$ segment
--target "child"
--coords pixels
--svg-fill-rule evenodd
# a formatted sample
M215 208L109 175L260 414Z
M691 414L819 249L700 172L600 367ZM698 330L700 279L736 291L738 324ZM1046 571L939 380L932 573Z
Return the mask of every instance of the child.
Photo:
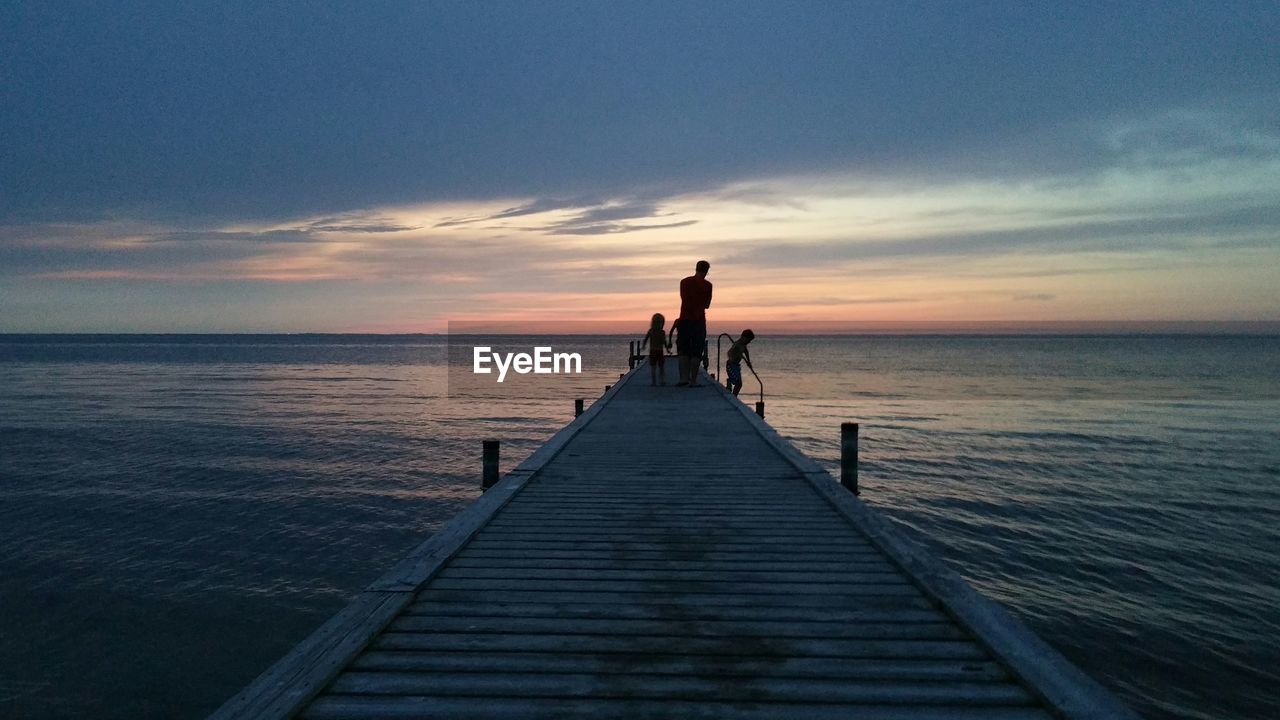
M648 360L651 376L651 385L660 384L665 385L665 372L664 367L666 351L670 349L671 344L664 329L665 317L660 313L656 313L652 316L650 328L640 346L640 350L642 354L647 343L650 351Z
M726 361L726 372L730 390L734 396L738 395L742 387L741 362L745 360L748 367L752 368L749 352L747 346L755 337L753 331L749 329L745 329L738 340L734 342L728 351Z

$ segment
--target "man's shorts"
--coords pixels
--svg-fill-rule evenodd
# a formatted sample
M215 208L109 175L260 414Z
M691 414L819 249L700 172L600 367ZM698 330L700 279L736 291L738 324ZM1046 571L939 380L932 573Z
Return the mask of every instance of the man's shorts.
M706 321L677 320L678 325L677 350L678 355L688 357L702 357L706 338Z
M728 362L726 365L727 378L730 384L738 385L742 384L741 363L739 362Z

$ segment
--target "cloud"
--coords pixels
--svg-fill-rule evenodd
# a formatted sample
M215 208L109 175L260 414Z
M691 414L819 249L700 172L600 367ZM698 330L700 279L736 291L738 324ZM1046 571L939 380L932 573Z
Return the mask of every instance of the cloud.
M198 244L203 243L251 243L255 244L300 243L322 243L331 241L317 236L310 229L284 229L280 230L250 231L196 230L180 230L161 232L140 237L138 241L151 244L172 243Z
M1255 207L1230 210L1146 215L1142 217L1065 222L1029 223L1013 229L960 232L934 232L907 238L838 238L810 241L754 242L725 259L731 262L772 267L785 266L817 266L831 263L917 257L937 259L960 257L971 259L1015 253L1057 254L1090 253L1153 253L1183 250L1202 245L1220 246L1219 234L1225 232L1254 234L1252 241L1235 240L1236 247L1268 246L1274 243L1275 233L1280 227L1280 207Z
M673 311L674 283L699 256L712 260L719 308L740 317L822 316L835 318L992 317L1045 314L1096 316L1099 298L1146 290L1162 303L1129 296L1123 308L1177 307L1166 299L1197 298L1195 312L1254 317L1280 311L1280 296L1257 274L1280 260L1280 208L1272 191L1280 185L1280 159L1257 157L1183 159L1179 164L1042 175L1029 180L938 179L832 173L762 177L684 189L654 188L623 194L433 201L229 222L149 219L124 215L97 222L0 225L0 285L33 282L69 297L166 295L156 287L173 286L169 299L177 307L199 287L264 287L259 297L312 295L290 306L298 321L360 316L405 327L396 317L508 314L530 317L577 312L599 317ZM32 305L32 317L55 312Z
M583 235L602 235L628 233L651 230L685 227L696 224L698 220L686 220L671 223L649 224L639 225L635 224L617 223L561 224L550 228L547 232L554 234Z
M617 222L623 220L657 219L674 217L675 213L663 211L657 203L640 201L610 201L584 210L576 215L562 221L549 223L544 230L549 234L586 235L609 235L661 229L685 227L696 224L699 220L689 219L658 223L639 223Z
M41 3L0 11L0 41L8 51L0 130L7 148L0 165L0 222L101 218L116 214L198 217L222 223L313 215L423 201L562 198L563 205L510 206L511 218L664 187L680 192L763 177L834 172L876 177L1029 177L1043 172L1094 171L1127 157L1157 162L1187 154L1228 158L1265 149L1280 77L1274 42L1277 14L1272 3L1187 6L1175 13L1143 4L1001 4L933 7L925 13L910 5L829 4L799 12L785 3L726 10L698 3L646 3L621 13L608 6L445 5L410 3L322 9L263 4L235 14L213 6L124 1L69 12Z
M1212 159L1259 158L1280 156L1280 140L1273 127L1257 122L1258 118L1231 111L1181 107L1118 124L1102 136L1102 144L1117 156L1147 165L1173 165L1204 162Z
M600 205L586 210L565 224L591 224L601 222L645 218L660 217L664 215L654 203L644 202L631 202Z
M374 215L349 214L318 219L310 222L298 229L310 233L320 232L371 233L391 233L404 232L419 229L418 225L407 225Z
M658 201L638 199L575 199L542 198L487 214L445 219L432 225L438 230L479 224L490 230L513 230L551 234L584 236L621 234L649 230L684 227L697 223L696 218L657 223L619 222L626 220L646 220L670 218L676 214L664 210ZM540 223L525 223L518 226L507 225L500 222L516 218L529 219L543 215ZM559 211L574 211L571 216Z
M518 206L509 208L484 218L490 220L506 219L544 213L550 211L566 209L576 209L586 207L596 203L592 201L579 199L572 200L548 198L543 198Z
M0 228L0 274L89 279L133 274L138 279L204 278L288 281L322 279L384 282L400 279L446 283L463 293L482 286L530 288L538 283L602 289L652 288L659 282L645 276L663 258L694 243L720 265L762 269L793 282L855 266L861 277L889 277L913 270L963 277L1046 278L1098 273L1098 262L1036 260L1122 254L1125 267L1173 268L1170 258L1208 246L1234 252L1264 251L1275 243L1280 207L1263 199L1267 171L1247 164L1217 171L1236 185L1184 187L1177 174L1079 177L1025 184L902 185L828 176L763 179L685 194L566 200L549 198L491 204L480 202L382 208L193 231L129 220L89 224L21 225ZM607 238L640 232L653 235L645 244L610 242ZM990 258L1018 258L1017 262L973 264Z

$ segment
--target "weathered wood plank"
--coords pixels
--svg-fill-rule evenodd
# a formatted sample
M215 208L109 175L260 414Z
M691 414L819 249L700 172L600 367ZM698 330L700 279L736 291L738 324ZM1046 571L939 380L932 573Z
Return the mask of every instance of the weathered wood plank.
M777 497L781 499L802 500L812 499L812 492L800 479L794 476L794 468L788 468L786 478L752 481L701 482L687 477L677 481L622 480L603 482L558 477L553 474L543 474L536 488L540 493L551 494L579 495L587 497L603 497L631 495L674 498L686 495L706 495L716 497L750 498L754 495Z
M822 543L827 546L854 545L865 547L874 547L864 540L841 533L818 531L811 532L761 529L753 531L747 530L719 530L712 528L690 529L680 532L648 528L632 528L615 530L582 530L550 528L541 531L534 529L506 529L492 528L485 533L486 539L499 540L582 542L622 542L638 540L675 543L680 542L704 543L734 541L740 544L782 545L791 544Z
M622 513L640 511L663 512L673 514L694 514L708 510L721 510L734 513L743 512L772 513L778 512L832 514L831 508L817 498L802 500L792 497L774 500L747 498L737 495L702 499L692 496L661 497L650 495L634 497L604 497L593 493L576 495L539 491L535 495L531 490L529 495L522 496L520 505L512 508L511 512L546 513L558 513L567 510L595 511L605 513Z
M909 660L825 658L736 658L730 663L716 656L652 654L637 658L624 658L628 664L621 672L642 672L650 674L697 675L705 677L748 677L762 675L780 678L826 678L842 680L957 681L968 682L995 682L1007 680L1008 676L997 663L985 661L939 660ZM371 651L361 655L350 667L356 670L374 670L428 672L550 673L559 672L615 674L620 671L618 658L608 655L576 653L500 653L385 651Z
M382 650L505 652L549 652L643 654L653 653L742 656L755 658L768 657L827 657L954 660L982 660L987 656L976 643L964 640L911 640L772 638L735 637L725 638L708 638L679 636L627 636L580 634L488 634L416 632L410 633L384 632L374 640L372 647Z
M401 616L416 615L474 617L503 617L508 618L529 617L601 619L749 621L782 622L819 622L851 624L873 622L948 622L950 618L937 610L893 607L852 609L833 607L811 607L703 606L652 603L640 604L596 603L469 602L418 601L407 607Z
M459 579L463 578L501 580L613 580L662 583L705 582L769 585L850 583L869 584L902 584L906 582L901 573L893 570L877 571L851 571L839 573L786 570L781 571L706 569L681 570L664 568L647 570L629 568L589 569L584 570L555 568L486 568L451 566L436 574L438 578Z
M495 522L517 519L536 521L552 521L571 519L577 522L591 521L602 524L641 519L648 520L666 520L682 523L699 519L713 519L746 523L763 522L778 523L796 523L805 522L831 526L843 529L851 526L844 518L829 512L789 512L776 508L747 509L740 507L723 508L718 506L696 507L687 507L678 511L637 505L632 507L607 509L557 508L531 512L522 505L505 511Z
M552 494L544 492L512 508L511 512L526 512L530 514L547 513L557 514L569 510L610 514L641 512L659 512L677 515L719 510L726 513L776 514L785 512L795 514L813 513L844 522L844 519L833 513L830 508L821 506L817 497L810 501L797 502L793 499L773 502L763 499L751 499L736 497L699 498L689 497L678 502L669 497L626 497L612 498L595 495L588 497L575 497L564 494Z
M521 507L538 508L562 504L606 507L612 509L640 506L666 507L677 510L696 504L724 503L729 506L770 509L776 507L808 509L818 512L831 512L831 508L807 487L769 490L758 486L745 486L738 489L712 493L689 489L676 493L639 489L630 491L620 488L610 491L579 488L570 484L559 487L546 484L545 476L540 474L535 481L522 495ZM634 496L636 503L619 502L627 500Z
M831 518L829 508L806 505L784 505L777 503L734 503L726 500L708 501L690 501L679 504L653 502L648 500L629 502L586 502L551 500L526 503L522 497L522 502L508 511L512 515L524 517L550 516L554 518L569 515L576 517L602 516L606 520L620 517L649 516L679 518L712 515L731 517L771 519L801 518L825 519L849 525L842 517Z
M668 480L673 477L690 477L696 480L711 480L718 479L747 482L791 477L791 465L766 451L766 465L758 468L735 465L727 468L710 464L699 466L695 475L685 468L652 468L652 454L641 458L642 464L633 466L618 462L626 453L605 460L598 454L593 454L591 460L603 467L589 469L583 463L586 459L577 448L593 444L605 444L621 450L646 440L663 439L660 432L650 431L647 438L638 435L633 425L624 432L611 435L587 430L579 436L580 441L558 460L548 465L546 469L549 477L589 480L611 481L620 478L639 481L647 479ZM748 437L746 444L739 444L739 450L759 450L754 438ZM664 425L679 425L682 418L678 417L663 421ZM729 423L736 421L731 412L724 416ZM706 455L695 450L685 455Z
M715 476L693 468L673 468L664 476L648 477L616 470L628 460L624 457L614 457L594 468L570 469L560 465L546 468L543 485L563 484L578 487L590 486L605 489L616 487L643 489L649 487L700 487L738 489L748 489L766 487L779 489L788 488L804 493L808 490L794 475L794 468L782 462L752 477L735 475ZM690 452L674 455L674 459L696 463L700 453ZM632 438L621 442L644 442L644 439ZM580 459L569 459L564 462L584 462ZM708 451L705 456L715 458ZM649 439L660 439L660 435ZM592 442L589 438L581 442Z
M764 495L750 499L733 496L690 496L677 505L667 496L640 496L632 495L615 497L554 495L544 494L528 505L521 504L516 510L523 512L559 515L568 512L619 514L645 513L679 515L695 515L701 513L787 515L802 517L831 517L829 508L815 507L807 503L788 503L784 500Z
M598 510L602 512L630 512L639 509L663 512L694 514L709 509L722 509L727 512L799 512L830 513L831 509L817 498L802 500L790 496L785 499L767 495L759 498L742 497L736 494L717 497L637 495L633 497L621 496L603 496L593 493L554 493L544 490L530 491L522 499L519 510L531 512L559 512L567 509Z
M507 559L517 561L523 558L560 559L579 559L590 562L603 560L675 562L686 561L739 563L744 562L802 564L809 563L848 563L855 564L888 562L886 557L877 550L829 550L821 548L796 548L777 550L737 550L720 545L714 550L695 549L683 555L670 547L651 545L646 548L633 545L622 547L611 545L597 549L581 549L567 548L560 544L541 543L534 547L521 543L490 543L480 538L466 547L455 559Z
M633 720L640 717L649 720L778 720L782 718L802 718L806 720L1001 720L1049 720L1049 714L1035 708L1009 707L972 708L949 706L892 706L849 704L751 703L541 698L516 698L490 697L482 703L472 698L447 698L411 696L332 695L317 699L303 717L312 720L560 720L567 718L590 718L594 720Z
M549 467L544 474L542 487L574 488L642 490L660 488L676 490L701 489L730 491L767 489L782 492L795 492L806 496L809 490L795 476L793 467L781 463L753 477L704 475L697 467L671 469L667 476L647 476L615 470L630 460L624 457L617 457L579 470L562 467ZM691 451L681 453L673 448L676 453L672 458L697 464L704 454ZM622 442L645 442L642 438ZM650 439L659 439L662 434L655 434ZM715 458L714 454L707 452L706 457Z
M684 580L669 582L653 581L604 580L436 578L431 584L435 590L487 590L516 593L533 591L620 592L641 594L679 592L687 594L777 595L797 596L806 595L844 595L917 596L920 592L906 580L873 584L850 582L801 582L760 584L719 580Z
M449 564L450 570L465 569L507 570L528 569L604 570L657 570L719 572L756 571L766 572L853 573L876 572L902 574L885 560L874 558L848 559L840 561L792 562L780 562L754 561L748 558L733 560L684 560L638 559L600 554L593 558L576 555L557 559L538 557L529 552L517 557L496 554L488 556L455 556Z
M652 492L599 492L566 490L553 492L542 489L534 499L545 505L559 505L570 506L576 503L582 505L598 504L618 508L651 507L658 508L670 506L673 498L683 497L685 501L681 507L706 508L734 507L736 503L745 506L760 506L765 505L783 509L806 509L815 512L823 512L823 508L814 508L806 502L794 503L794 494L784 494L772 492L728 492L714 493L699 491L687 491L683 494L674 491Z
M656 519L637 519L612 522L578 522L571 518L563 518L557 521L537 522L495 522L487 529L496 537L510 534L533 535L583 535L612 537L621 535L630 538L650 539L671 536L697 536L711 539L734 538L745 540L760 538L786 537L790 538L803 537L818 540L846 541L866 543L864 539L837 526L820 523L786 522L766 522L743 523L710 519L694 520L684 524Z
M674 497L684 493L706 492L715 494L736 495L743 493L773 493L785 497L810 497L810 491L795 475L795 468L787 467L772 478L749 481L739 478L712 480L686 475L676 479L613 478L607 479L595 479L562 477L552 471L543 474L537 488L544 491L556 489L563 492L619 493L646 494L667 493ZM624 461L615 458L614 463Z
M426 616L402 614L386 629L390 632L428 632L530 634L588 634L629 636L678 635L688 637L714 637L771 638L942 640L967 639L966 635L952 622L875 622L851 623L780 621L688 620L665 619L655 620L560 618Z
M525 538L500 538L486 534L470 543L467 549L492 551L511 550L541 550L552 551L576 549L582 552L611 552L630 555L645 553L662 553L671 558L684 551L699 557L732 554L775 558L788 556L792 551L797 558L803 557L799 551L782 543L745 543L723 540L712 542L699 542L694 538L677 541L676 539L623 540L585 540L574 538L558 538L534 540ZM841 541L806 543L803 547L808 549L808 557L831 557L833 553L849 556L859 555L876 558L886 557L878 548L866 542Z
M920 594L830 593L825 595L739 594L716 592L698 592L674 589L658 592L647 592L535 590L521 590L518 599L526 602L547 603L573 602L638 604L643 603L704 605L708 607L727 606L826 608L830 607L863 608L906 607L927 609L935 606L933 601ZM495 596L486 589L449 589L429 588L419 593L419 598L428 601L461 602L483 602Z
M713 700L737 702L776 702L971 706L1030 705L1033 701L1025 690L1012 683L873 681L752 677L727 682L721 677L702 677L696 672L688 676L655 675L639 672L620 674L506 674L391 672L348 672L336 679L330 692L342 694L454 696L490 697L503 696L570 698L634 698L680 700Z
M496 519L488 525L494 531L554 533L558 531L577 532L643 532L661 534L676 532L709 532L734 533L742 535L785 532L811 534L815 536L839 538L854 536L843 524L819 519L812 520L771 517L754 518L705 515L698 517L677 518L637 515L628 517L602 518L579 517L567 514L557 516L531 517L512 516Z
M491 617L478 616L468 617L403 614L388 628L389 632L440 632L545 635L580 634L645 637L671 635L686 637L779 640L797 639L868 640L966 640L970 638L949 619L935 622L874 622L844 623L812 621L673 619L654 620L561 618Z

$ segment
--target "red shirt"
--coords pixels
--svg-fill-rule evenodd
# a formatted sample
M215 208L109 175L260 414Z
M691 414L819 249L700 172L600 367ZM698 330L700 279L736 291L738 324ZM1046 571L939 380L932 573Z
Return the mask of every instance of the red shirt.
M680 283L681 311L679 319L705 322L705 311L711 303L712 295L712 284L704 278L694 275L682 279Z

